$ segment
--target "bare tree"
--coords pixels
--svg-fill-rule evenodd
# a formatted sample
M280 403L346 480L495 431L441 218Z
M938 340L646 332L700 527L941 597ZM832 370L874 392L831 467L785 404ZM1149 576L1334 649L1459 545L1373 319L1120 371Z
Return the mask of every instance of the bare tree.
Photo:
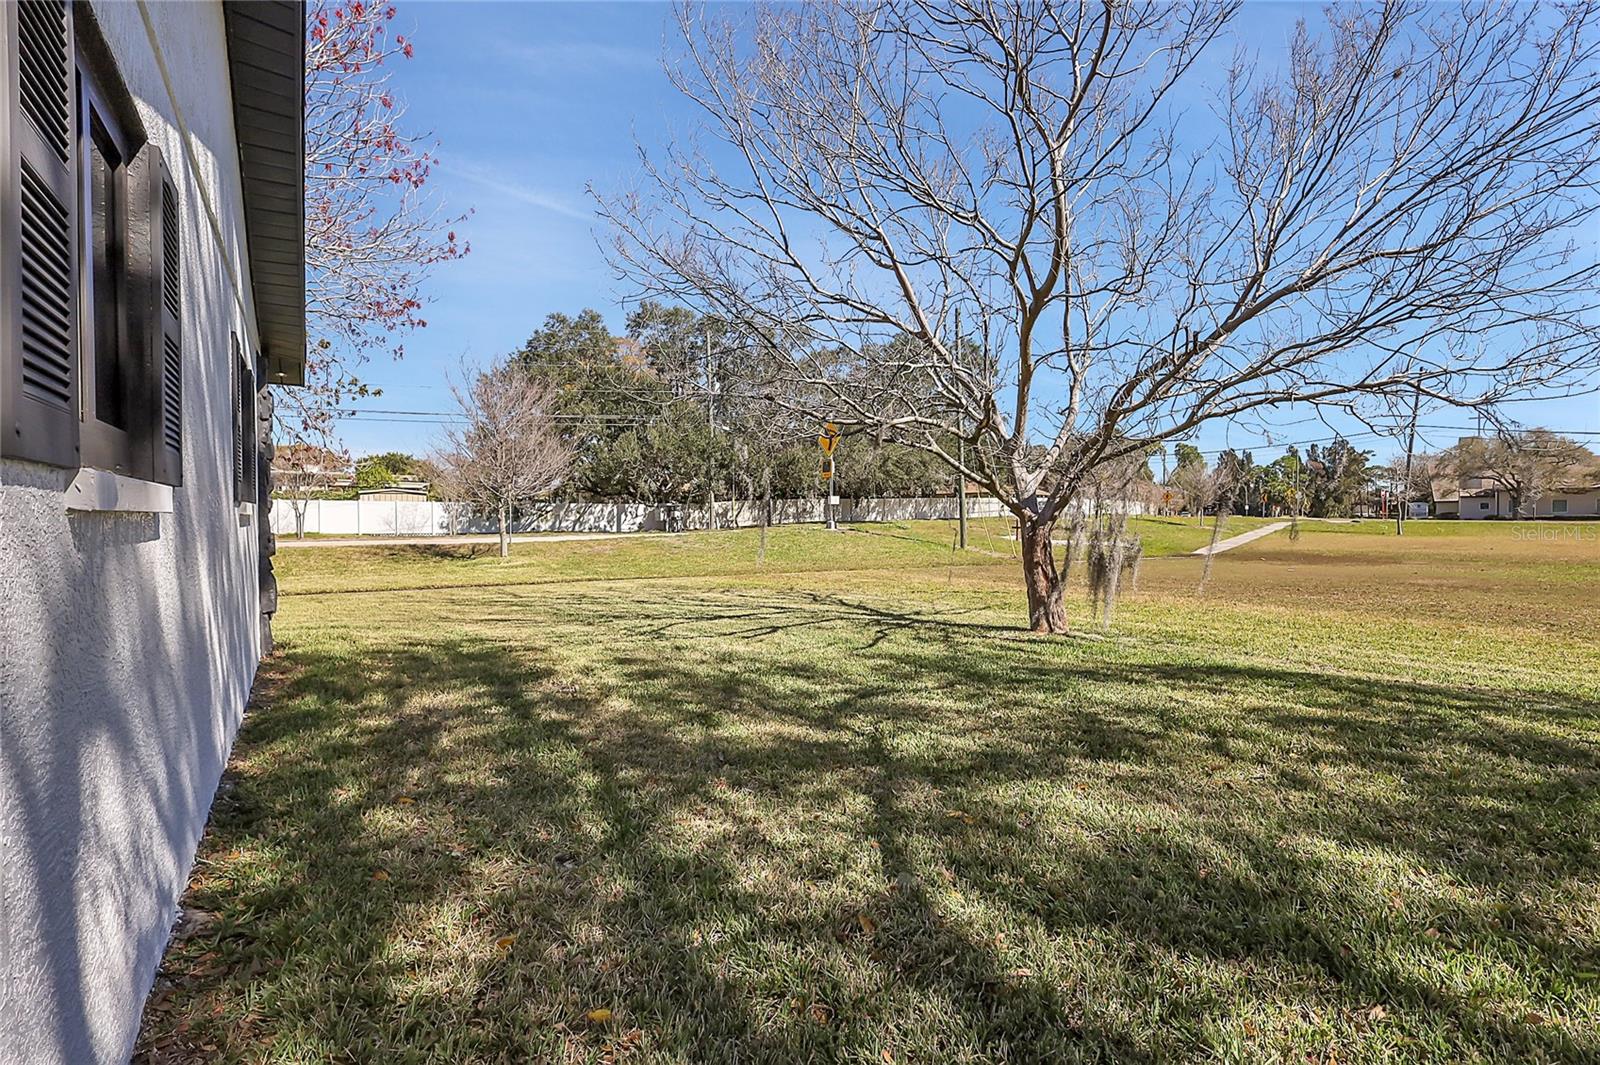
M1216 503L1219 492L1218 474L1199 462L1179 465L1170 477L1168 485L1180 495L1186 508L1195 516L1198 524L1203 524L1204 513Z
M1448 464L1458 478L1481 478L1485 485L1508 493L1513 516L1530 517L1535 506L1553 487L1578 480L1596 467L1596 456L1574 440L1540 427L1518 432L1503 432L1491 437L1463 438L1448 454Z
M1001 499L1020 522L1031 628L1055 633L1067 629L1050 535L1099 465L1193 433L1203 423L1286 405L1356 411L1395 394L1479 409L1542 389L1575 387L1600 361L1595 319L1600 263L1573 255L1573 239L1595 215L1600 95L1592 0L1548 8L1527 4L1333 6L1320 27L1301 26L1281 64L1258 65L1242 50L1220 65L1201 58L1226 40L1239 4L1229 1L851 0L843 3L679 12L685 51L668 73L703 113L706 140L642 158L637 187L598 199L614 233L614 260L644 294L678 298L768 337L785 378L771 390L812 414L932 452ZM1214 124L1179 110L1205 91L1213 97ZM956 309L981 346L955 343Z
M1416 452L1409 450L1393 457L1382 470L1382 480L1392 487L1396 508L1406 508L1413 502L1432 502L1435 479L1447 474L1445 456L1436 454Z
M303 443L276 448L271 467L271 480L275 501L287 502L294 517L297 538L304 538L309 503L337 485L342 476L348 475L349 467L344 455L331 450Z
M464 424L447 427L444 446L434 458L453 497L496 516L501 558L509 556L511 511L556 487L572 463L572 454L552 418L554 399L550 389L515 367L504 365L474 375L469 386L451 385Z

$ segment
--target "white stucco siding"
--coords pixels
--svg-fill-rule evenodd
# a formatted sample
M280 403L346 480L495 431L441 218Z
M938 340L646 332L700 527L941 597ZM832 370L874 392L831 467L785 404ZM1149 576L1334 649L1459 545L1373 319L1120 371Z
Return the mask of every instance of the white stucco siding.
M222 13L216 4L96 4L101 27L153 140L162 146L180 194L183 250L184 485L174 490L171 514L68 512L63 493L76 471L6 460L0 467L0 977L0 1063L121 1062L130 1053L139 1018L259 657L256 531L232 503L231 331L253 342L239 180ZM169 96L144 21L147 12L165 60L178 106ZM191 135L186 147L176 122L179 108ZM215 211L215 225L206 208L203 187Z
M1478 520L1502 517L1509 513L1509 502L1504 493L1497 493L1481 496L1462 496L1459 501L1459 518L1463 520Z
M1536 517L1591 517L1600 516L1600 491L1587 491L1583 492L1552 490L1537 501L1535 508ZM1558 513L1555 506L1558 500L1566 502L1566 509Z

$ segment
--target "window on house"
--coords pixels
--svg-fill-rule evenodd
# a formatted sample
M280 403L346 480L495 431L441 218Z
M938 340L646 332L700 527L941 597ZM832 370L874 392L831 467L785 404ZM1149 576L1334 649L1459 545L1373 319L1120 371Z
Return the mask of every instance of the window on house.
M1479 510L1486 511L1490 509L1490 504L1486 501L1480 501L1479 506Z
M0 276L19 279L3 293L8 334L0 338L0 454L61 466L90 466L176 485L182 474L181 291L178 203L175 184L157 146L151 143L88 5L61 0L31 0L0 7L0 70L12 79L1 94L11 135L0 172L4 228L20 236L5 247Z
M79 284L81 321L86 323L80 342L85 381L93 381L92 395L84 396L84 420L100 423L87 435L85 460L88 464L133 473L133 442L128 433L130 409L136 407L134 349L124 336L127 271L125 231L127 137L99 103L89 77L80 74L80 144L83 163L80 192L82 256L84 266Z
M1551 514L1568 514L1568 500L1561 498L1551 500Z

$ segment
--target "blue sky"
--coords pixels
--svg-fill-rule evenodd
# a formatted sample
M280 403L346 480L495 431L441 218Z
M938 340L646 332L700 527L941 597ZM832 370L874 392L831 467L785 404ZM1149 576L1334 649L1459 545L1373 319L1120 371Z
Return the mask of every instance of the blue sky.
M689 133L698 116L672 91L660 66L671 10L663 4L496 3L401 0L396 25L417 46L415 59L396 65L393 86L408 106L411 128L432 131L442 144L433 184L448 208L476 212L461 228L473 247L468 258L439 266L427 286L429 327L406 338L404 359L374 358L363 375L385 392L358 405L364 413L340 423L343 441L355 456L390 449L426 453L439 426L424 419L394 416L377 411L447 411L451 404L444 380L462 358L483 363L520 346L548 313L594 307L620 332L625 288L615 280L596 241L601 235L584 187L617 188L635 169L635 142L650 148ZM1267 58L1279 52L1297 17L1318 18L1319 4L1257 2L1249 5L1237 27L1247 44ZM1530 424L1600 433L1600 397L1588 396L1519 407L1514 416ZM1213 425L1201 433L1200 447L1251 446L1270 457L1282 449L1265 443L1256 427ZM1274 441L1327 438L1332 432L1320 422L1300 423L1282 416ZM1443 411L1424 421L1439 426L1471 425L1470 415ZM1392 442L1358 437L1354 442L1385 456L1396 449ZM1456 431L1438 428L1425 434L1434 446L1454 442Z

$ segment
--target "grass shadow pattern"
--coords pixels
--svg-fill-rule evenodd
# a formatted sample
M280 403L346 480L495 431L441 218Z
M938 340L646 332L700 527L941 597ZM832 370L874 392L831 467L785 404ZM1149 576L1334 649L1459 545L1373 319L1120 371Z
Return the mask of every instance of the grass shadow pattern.
M1539 699L1424 677L1378 678L1131 639L1036 641L964 599L907 609L882 596L797 590L765 595L714 584L632 588L625 599L580 585L436 593L420 615L377 624L370 597L291 602L284 651L268 663L185 905L215 918L174 947L149 1008L139 1060L470 1062L583 1061L1590 1061L1600 1057L1600 753L1594 743L1598 707L1584 696Z

